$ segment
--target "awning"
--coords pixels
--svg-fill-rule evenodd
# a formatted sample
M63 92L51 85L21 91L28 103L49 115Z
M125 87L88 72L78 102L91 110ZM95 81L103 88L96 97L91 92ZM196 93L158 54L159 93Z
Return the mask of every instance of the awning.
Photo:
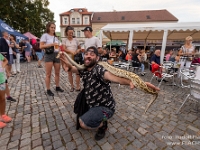
M136 40L162 40L164 31L167 30L168 32L167 40L184 40L188 35L192 36L194 40L200 40L200 22L184 22L182 23L164 23L138 24L108 24L102 28L103 32L109 39L116 40L127 40L129 37L129 33L130 31L134 31L134 34L133 39Z
M200 22L184 22L180 23L162 23L136 24L138 23L132 24L108 24L102 28L101 29L105 36L112 40L128 40L128 49L131 49L133 40L142 40L146 41L151 40L162 40L161 60L161 64L162 63L164 56L166 44L167 40L183 40L188 36L192 36L194 40L200 40Z

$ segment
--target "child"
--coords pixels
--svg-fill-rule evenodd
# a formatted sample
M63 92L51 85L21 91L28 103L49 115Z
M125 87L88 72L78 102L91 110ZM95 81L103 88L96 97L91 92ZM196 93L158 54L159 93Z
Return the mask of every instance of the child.
M5 97L6 85L5 81L6 83L5 72L5 68L8 63L8 61L1 53L0 55L0 129L5 127L6 125L6 123L10 122L12 119L6 115L5 114L5 110L6 106Z

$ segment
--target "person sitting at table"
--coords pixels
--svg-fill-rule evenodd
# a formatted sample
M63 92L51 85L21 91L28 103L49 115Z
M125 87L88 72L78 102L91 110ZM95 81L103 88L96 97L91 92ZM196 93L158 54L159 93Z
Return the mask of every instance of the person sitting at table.
M175 52L174 50L168 61L175 62L179 62L180 56L178 55L178 51L176 50Z
M118 53L118 60L121 61L125 61L125 59L126 55L121 51L123 50L119 50Z
M128 52L125 58L126 61L131 61L132 60L132 56L133 54L132 50L128 50Z
M137 48L135 51L134 55L133 53L132 62L132 66L135 67L141 68L141 76L142 76L146 75L144 73L144 64L142 64L142 59L143 59L141 54L140 51L142 49Z
M141 49L140 52L141 58L141 62L142 72L144 73L145 66L144 63L147 62L147 55L145 51L145 49Z
M115 60L116 56L116 51L113 49L112 48L109 54L109 58L111 58L109 59L114 58Z
M150 69L152 73L155 73L155 77L156 75L159 79L158 80L159 83L161 80L160 78L162 78L162 70L160 66L160 55L161 51L158 49L156 50L155 50L154 54L151 58L151 68ZM163 80L165 82L169 82L164 79Z
M195 53L194 57L192 61L192 64L200 64L200 53Z
M169 60L173 53L173 50L170 50L165 56L165 60L168 61L169 61Z
M103 49L103 53L101 55L102 61L107 61L109 59L109 55L106 49Z

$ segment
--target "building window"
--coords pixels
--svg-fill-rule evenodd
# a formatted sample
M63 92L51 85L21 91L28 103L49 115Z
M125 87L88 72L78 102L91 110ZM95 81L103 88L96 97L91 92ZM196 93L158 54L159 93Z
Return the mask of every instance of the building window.
M72 24L75 24L75 18L72 18Z
M97 20L100 20L102 18L100 17L99 16Z
M125 20L125 18L126 17L122 16L121 20Z
M147 19L151 19L149 15L146 16Z
M84 24L89 24L88 18L86 17L84 21L85 21Z
M63 22L64 20L63 24L66 25L68 24L68 18L64 18Z
M80 35L80 31L77 31L77 37L82 37Z
M77 24L80 24L80 18L77 18Z

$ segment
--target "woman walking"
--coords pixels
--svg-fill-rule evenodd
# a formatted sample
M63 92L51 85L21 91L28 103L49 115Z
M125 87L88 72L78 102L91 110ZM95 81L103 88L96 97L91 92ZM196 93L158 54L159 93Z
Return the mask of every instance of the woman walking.
M59 87L59 83L60 69L60 59L58 58L56 58L59 51L57 48L58 46L58 42L59 42L56 36L55 32L56 26L54 22L49 22L46 27L46 33L43 34L40 40L40 49L45 49L45 55L44 55L46 75L45 80L47 90L47 94L50 96L54 96L54 94L50 89L50 82L52 69L54 66L55 74L55 79L56 87L56 91L60 92L64 92L64 90Z
M75 37L74 39L73 36L74 31L73 27L69 26L67 26L65 30L65 34L67 38L64 40L63 40L62 44L64 51L68 53L71 57L73 60L75 55L81 52L81 46L80 46L78 41ZM68 78L71 85L70 93L71 92L75 91L74 90L73 78L72 73L70 70L68 73ZM80 91L81 87L80 89L80 78L79 74L76 74L76 91Z

